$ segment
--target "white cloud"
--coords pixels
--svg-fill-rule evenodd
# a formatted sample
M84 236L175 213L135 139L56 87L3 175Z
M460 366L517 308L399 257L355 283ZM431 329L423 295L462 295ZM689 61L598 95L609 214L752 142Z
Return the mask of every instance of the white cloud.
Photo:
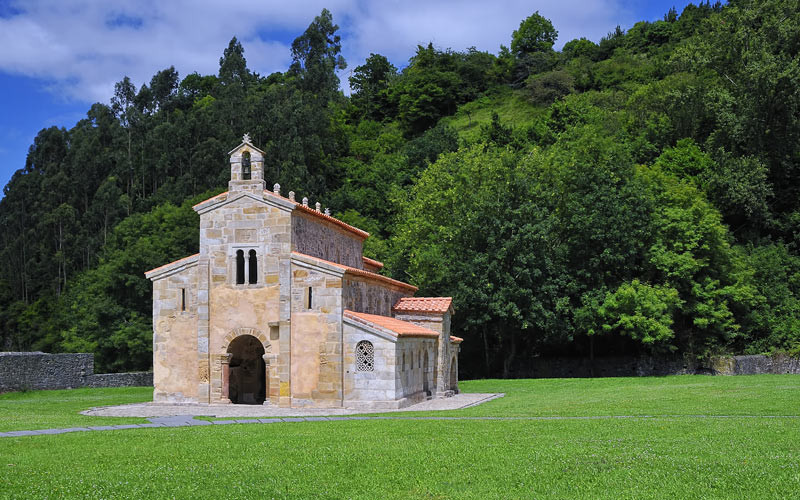
M537 10L551 20L560 33L558 46L575 37L584 36L597 40L617 24L630 24L633 20L623 7L622 0L562 0L558 3L515 0L492 2L477 0L449 1L418 0L396 1L341 0L294 2L266 0L204 1L174 0L165 1L81 0L27 0L12 6L20 12L0 18L0 71L39 78L61 95L80 100L108 102L115 83L127 74L138 86L149 81L154 73L173 64L183 77L196 70L202 74L216 74L218 60L231 37L236 35L243 44L249 67L262 75L285 70L290 62L289 44L325 6L330 10L341 29L343 52L351 68L361 64L371 52L383 54L402 67L413 54L417 45L432 42L438 47L459 50L472 46L495 53L501 44L509 45L511 33L525 17Z

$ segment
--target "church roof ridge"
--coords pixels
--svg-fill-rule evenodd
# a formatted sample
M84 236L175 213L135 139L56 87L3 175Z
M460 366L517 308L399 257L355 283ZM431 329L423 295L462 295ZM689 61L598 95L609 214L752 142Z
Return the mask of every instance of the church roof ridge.
M199 258L199 253L197 253L171 262L145 272L144 274L147 279L155 279L168 272L185 265L190 265L196 263Z
M263 156L267 155L265 152L254 145L251 140L249 134L245 134L242 138L242 143L241 143L230 151L229 150L228 155L231 155L238 150L244 146L246 146L253 149L259 153Z
M439 333L427 328L405 321L390 317L357 312L349 310L344 310L342 315L361 323L388 332L396 337L422 337L439 338Z
M369 237L369 233L365 231L350 225L338 219L297 202L295 200L296 208L300 209L304 213L309 214L327 221L339 226L346 230L351 232L365 239ZM283 197L274 193L269 191L264 191L273 196Z
M272 191L264 190L264 195L268 195L291 203L303 213L308 214L326 221L338 226L345 230L365 239L369 237L369 233L346 223L336 218L314 209L296 201L278 194ZM194 205L193 209L197 210L198 207L204 206L204 208L212 205L216 202L226 201L229 194L229 190L202 201Z
M362 259L363 263L371 266L379 268L383 268L384 267L384 263L374 259L372 259L362 255Z
M398 300L392 308L393 311L412 312L423 312L444 313L452 308L452 297L405 297Z
M310 259L318 261L344 270L345 273L363 277L379 281L415 292L419 289L416 286L375 273L330 261L306 254L299 252L293 251L292 255Z

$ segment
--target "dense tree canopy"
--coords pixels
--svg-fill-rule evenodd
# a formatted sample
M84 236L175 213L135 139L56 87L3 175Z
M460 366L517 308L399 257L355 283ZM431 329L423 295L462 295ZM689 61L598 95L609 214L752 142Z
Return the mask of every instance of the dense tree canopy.
M469 47L459 50L422 44L400 71L381 54L373 54L349 76L350 98L341 93L336 72L344 67L338 27L325 9L292 44L292 64L285 72L262 76L248 70L243 45L234 37L222 52L217 75L180 75L170 66L139 87L122 74L108 105L96 102L72 129L44 128L31 144L25 165L12 176L0 204L0 341L4 350L94 351L99 370L148 369L151 361L150 285L142 272L197 250L197 220L191 204L226 188L229 173L224 154L246 132L266 151L265 178L332 208L337 217L371 232L364 252L388 264L384 273L420 286L421 293L454 296L456 332L465 338L461 376L512 376L525 373L538 356L674 354L696 360L718 353L800 352L800 6L796 0L730 0L726 5L705 3L667 12L663 20L618 27L597 43L579 37L555 52L556 27L537 12L524 20L496 55Z

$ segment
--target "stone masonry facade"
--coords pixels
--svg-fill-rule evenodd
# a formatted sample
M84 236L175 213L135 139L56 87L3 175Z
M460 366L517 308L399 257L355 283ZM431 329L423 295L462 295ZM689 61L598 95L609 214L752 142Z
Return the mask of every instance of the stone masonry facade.
M415 298L416 287L379 275L382 263L362 256L362 246L369 234L330 216L327 209L308 206L308 200L297 201L293 192L283 197L277 184L269 191L263 178L263 152L253 145L246 134L242 143L229 153L231 178L227 191L193 207L200 216L200 252L145 273L153 283L153 348L154 402L269 404L287 407L399 408L432 397L444 397L457 392L458 354L461 339L450 335L450 319L453 313L451 298Z

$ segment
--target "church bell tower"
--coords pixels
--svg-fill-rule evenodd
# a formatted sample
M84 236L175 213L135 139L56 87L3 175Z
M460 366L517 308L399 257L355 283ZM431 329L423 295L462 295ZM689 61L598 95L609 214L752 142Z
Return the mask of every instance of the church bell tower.
M240 191L251 192L260 194L267 187L263 175L263 170L264 152L254 146L251 141L249 134L244 134L241 144L229 152L230 158L231 177L229 184L228 191L232 193Z

